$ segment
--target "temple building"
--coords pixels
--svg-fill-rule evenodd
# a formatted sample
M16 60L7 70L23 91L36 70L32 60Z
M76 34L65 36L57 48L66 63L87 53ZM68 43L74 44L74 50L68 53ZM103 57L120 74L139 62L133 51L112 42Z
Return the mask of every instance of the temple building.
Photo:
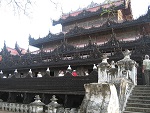
M44 38L35 39L31 36L29 36L29 43L31 46L38 47L39 51L34 52L26 51L20 48L16 45L15 50L17 50L17 54L11 54L4 42L4 46L0 54L1 55L0 68L1 72L0 87L0 98L4 101L15 103L22 103L27 104L32 102L36 94L39 94L45 104L47 104L50 102L50 98L55 94L59 101L59 103L66 107L72 108L75 107L75 108L79 107L83 99L85 92L84 88L84 84L95 82L98 82L98 75L97 70L93 69L93 66L97 66L102 60L102 57L104 53L109 57L108 62L112 61L116 62L124 58L122 52L127 49L131 51L131 59L135 60L138 63L137 84L140 85L144 84L142 76L142 61L145 54L150 55L150 7L146 14L134 20L132 15L131 2L130 0L115 0L110 3L99 4L91 2L91 4L85 8L67 14L63 14L61 18L53 21L53 25L62 24L62 31L58 34L53 34L50 32ZM73 77L71 73L75 69L77 76ZM6 79L2 79L5 75Z

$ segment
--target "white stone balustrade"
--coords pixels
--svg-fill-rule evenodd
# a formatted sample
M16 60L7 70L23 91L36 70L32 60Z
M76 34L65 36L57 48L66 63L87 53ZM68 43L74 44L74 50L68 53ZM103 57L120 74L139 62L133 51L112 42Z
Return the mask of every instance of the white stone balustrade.
M5 103L3 101L2 103L2 108L3 112L5 109L4 106L5 108Z
M2 111L6 111L20 113L29 113L29 105L25 104L12 103L2 102L1 101L2 108L1 106ZM31 107L32 109L32 106ZM30 111L30 113L31 113L31 112Z
M12 111L13 107L13 103L9 103L9 111Z
M19 113L20 111L20 105L18 103L16 106L16 112Z
M8 111L9 105L9 103L5 103L5 111Z
M24 113L24 104L21 104L20 107L20 112L23 113Z
M70 108L65 108L65 113L70 113Z
M15 112L16 110L16 103L13 103L12 107L13 105L12 109L12 112Z
M24 105L24 113L28 113L29 109L28 105Z
M77 113L78 112L76 108L71 108L70 113Z

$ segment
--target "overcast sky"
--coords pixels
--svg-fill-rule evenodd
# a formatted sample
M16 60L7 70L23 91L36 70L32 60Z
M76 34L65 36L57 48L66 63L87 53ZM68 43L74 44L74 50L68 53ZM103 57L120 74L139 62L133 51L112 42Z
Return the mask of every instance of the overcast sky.
M4 40L6 41L6 45L10 47L14 48L16 42L22 47L26 49L28 48L28 38L30 33L31 35L31 36L37 39L37 38L46 36L50 30L52 33L56 33L62 30L60 25L53 27L51 23L51 19L58 19L61 15L61 5L63 9L64 14L72 10L73 11L79 8L80 7L85 7L90 4L92 0L82 0L54 0L56 3L56 1L59 3L57 9L54 4L53 4L48 0L36 0L33 4L27 11L29 14L28 16L24 15L21 12L20 15L14 13L13 9L9 6L6 4L1 4L0 9L0 49L1 47L2 49ZM132 10L134 18L136 18L140 16L141 15L146 13L148 8L148 5L150 5L150 0L131 0ZM105 1L103 0L93 0L94 2L99 3Z

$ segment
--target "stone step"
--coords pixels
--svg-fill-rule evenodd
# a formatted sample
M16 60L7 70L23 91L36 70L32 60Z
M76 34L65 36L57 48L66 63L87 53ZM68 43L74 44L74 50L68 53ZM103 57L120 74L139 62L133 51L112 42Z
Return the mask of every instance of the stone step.
M137 99L133 99L129 98L127 101L127 103L137 103L150 104L150 100Z
M125 109L126 111L139 112L149 112L150 113L150 108L146 108L136 107L126 107Z
M126 111L122 112L125 113L150 113L148 112L138 112Z
M150 86L146 86L142 85L144 86L136 86L132 89L135 90L139 89L144 90L150 90Z
M135 99L141 99L146 100L150 100L150 96L142 96L132 95L128 98Z
M124 112L123 110L123 113L150 113L150 85L148 86L140 85L138 85L134 87L130 96L127 101L126 107Z
M147 90L143 89L145 90L139 89L135 90L133 90L132 93L134 92L138 93L145 92L150 93L150 90Z
M141 91L142 92L132 92L132 94L130 95L135 96L150 96L150 93L149 92L145 92Z
M134 87L150 87L150 85L137 85Z
M150 104L137 103L127 103L126 107L139 107L142 108L140 107L145 108L150 108Z

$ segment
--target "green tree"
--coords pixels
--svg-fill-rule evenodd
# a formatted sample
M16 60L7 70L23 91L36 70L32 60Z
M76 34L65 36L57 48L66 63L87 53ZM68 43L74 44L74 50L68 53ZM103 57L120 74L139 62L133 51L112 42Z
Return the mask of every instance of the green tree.
M110 15L113 15L115 18L115 6L112 0L105 0L104 3L104 4L108 4L110 6L107 8L102 8L103 12L102 10L101 16L105 14L107 14L108 19L110 19Z

